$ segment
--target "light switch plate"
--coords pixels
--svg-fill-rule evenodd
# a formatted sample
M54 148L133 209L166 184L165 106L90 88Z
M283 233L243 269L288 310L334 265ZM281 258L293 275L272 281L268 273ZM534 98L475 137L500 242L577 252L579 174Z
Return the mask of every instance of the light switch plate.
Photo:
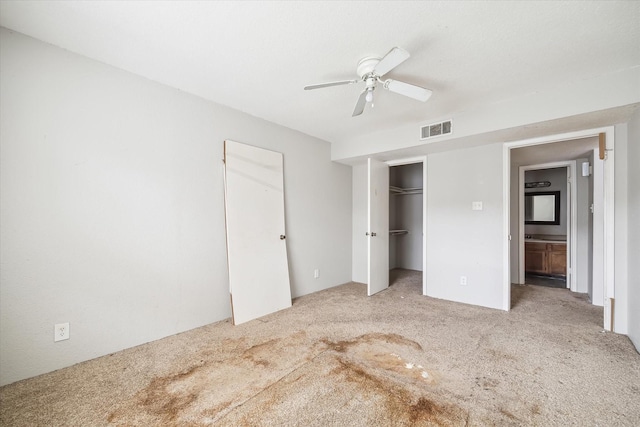
M483 203L480 201L476 201L472 202L472 210L476 210L479 211L483 210Z

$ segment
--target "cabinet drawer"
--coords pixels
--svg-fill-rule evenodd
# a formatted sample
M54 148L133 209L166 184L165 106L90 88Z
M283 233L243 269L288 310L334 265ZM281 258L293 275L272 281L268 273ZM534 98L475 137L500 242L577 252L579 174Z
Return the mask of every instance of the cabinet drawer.
M548 244L548 250L554 252L566 252L566 244L564 243L554 243L552 244Z
M531 242L525 242L525 250L528 251L546 251L547 249L547 243Z

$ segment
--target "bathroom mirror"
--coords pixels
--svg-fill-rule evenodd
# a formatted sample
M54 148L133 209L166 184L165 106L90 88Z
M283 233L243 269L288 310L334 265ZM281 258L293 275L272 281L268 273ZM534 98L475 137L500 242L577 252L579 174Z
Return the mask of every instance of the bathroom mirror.
M543 192L531 192L525 193L525 224L552 225L560 225L560 191L545 191Z

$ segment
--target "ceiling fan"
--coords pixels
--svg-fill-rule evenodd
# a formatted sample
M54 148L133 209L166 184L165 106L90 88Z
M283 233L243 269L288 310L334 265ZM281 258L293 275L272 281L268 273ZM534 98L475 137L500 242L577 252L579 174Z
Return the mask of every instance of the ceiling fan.
M409 58L410 54L406 51L398 47L394 47L382 58L366 57L360 60L357 66L356 72L360 79L336 81L305 86L303 90L310 90L334 86L351 84L360 82L364 82L366 86L357 101L352 117L354 117L362 114L367 103L373 103L373 93L379 83L387 90L421 101L426 102L432 94L431 90L400 81L390 79L384 80L380 78Z

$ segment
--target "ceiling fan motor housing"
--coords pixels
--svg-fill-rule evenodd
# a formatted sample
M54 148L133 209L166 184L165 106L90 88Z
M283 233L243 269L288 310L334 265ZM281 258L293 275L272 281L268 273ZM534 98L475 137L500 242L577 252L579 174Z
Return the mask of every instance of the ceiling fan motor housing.
M357 75L361 77L365 81L365 77L373 72L376 66L380 62L379 58L370 57L366 57L359 61L357 68Z

